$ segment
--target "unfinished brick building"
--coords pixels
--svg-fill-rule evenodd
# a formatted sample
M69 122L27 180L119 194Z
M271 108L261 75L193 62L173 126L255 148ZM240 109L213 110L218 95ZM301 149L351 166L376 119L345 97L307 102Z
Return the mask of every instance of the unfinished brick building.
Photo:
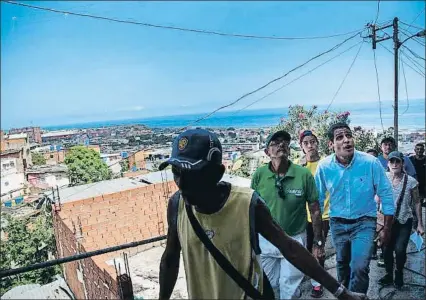
M65 257L81 253L142 240L164 235L167 229L166 214L167 199L178 189L171 180L164 180L158 175L142 180L135 178L123 178L65 189L60 191L61 205L54 214L54 224L57 247L58 257ZM150 247L158 246L160 242L105 254L64 264L64 278L77 299L118 299L123 298L120 288L117 272L113 264L108 266L107 262L125 252L131 256Z

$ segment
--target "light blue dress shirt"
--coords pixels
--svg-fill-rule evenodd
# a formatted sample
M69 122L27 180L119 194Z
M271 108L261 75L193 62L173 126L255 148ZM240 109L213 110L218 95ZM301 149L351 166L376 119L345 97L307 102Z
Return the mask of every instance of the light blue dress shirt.
M355 150L354 156L350 164L345 167L336 160L335 154L330 155L320 162L317 168L315 179L319 195L319 199L321 210L324 206L324 201L326 197L326 192L330 192L330 218L337 217L347 219L356 219L365 216L377 217L377 206L374 197L377 193L381 200L383 213L385 215L394 215L393 191L391 184L379 160L371 155Z

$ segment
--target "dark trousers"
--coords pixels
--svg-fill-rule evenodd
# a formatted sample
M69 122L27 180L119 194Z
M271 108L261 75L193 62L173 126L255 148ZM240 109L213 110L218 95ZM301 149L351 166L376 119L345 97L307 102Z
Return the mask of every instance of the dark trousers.
M351 220L339 218L330 218L330 230L333 243L336 250L337 272L337 276L339 281L352 292L367 293L369 285L369 266L373 248L373 242L376 230L376 218L364 216L357 219Z
M407 256L406 251L408 244L411 232L413 220L411 217L405 224L401 224L397 221L392 225L391 236L389 243L384 250L384 257L386 272L388 274L393 274L394 264L394 253L395 251L396 271L402 271L406 262Z

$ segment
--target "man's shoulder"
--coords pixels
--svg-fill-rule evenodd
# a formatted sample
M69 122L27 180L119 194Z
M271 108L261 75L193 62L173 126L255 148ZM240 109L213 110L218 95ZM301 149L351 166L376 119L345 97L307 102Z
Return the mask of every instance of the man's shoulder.
M310 170L303 166L293 163L292 162L292 167L293 167L295 172L298 174L311 174Z
M331 165L333 162L333 154L326 156L323 157L319 160L317 168L322 168L326 167L331 166Z
M265 173L269 171L269 165L270 164L266 163L261 166L257 168L253 174L253 176L258 176Z
M359 161L366 163L377 164L378 160L380 160L380 156L376 158L376 157L365 152L360 151L356 150L356 154ZM383 156L382 158L384 159Z

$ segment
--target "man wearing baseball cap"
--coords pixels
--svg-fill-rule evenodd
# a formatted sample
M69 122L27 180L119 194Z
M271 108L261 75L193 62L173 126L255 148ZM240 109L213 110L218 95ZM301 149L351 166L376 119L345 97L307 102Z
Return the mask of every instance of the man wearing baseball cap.
M306 236L307 218L306 205L308 205L316 225L319 229L319 234L315 237L317 241L313 253L318 260L322 260L324 256L324 243L321 233L321 213L318 200L318 195L312 174L305 168L291 162L288 158L290 150L289 146L291 139L290 134L285 131L278 131L269 135L267 139L265 152L271 159L270 163L257 169L252 178L252 187L265 201L270 210L272 215L281 228L285 232L302 247L306 247ZM276 247L260 236L260 244L262 252L262 264L275 292L280 299L288 299L301 296L299 286L304 277L303 273L282 255Z
M299 136L299 143L304 155L299 161L298 164L306 168L311 172L312 176L315 176L316 171L318 164L321 159L318 149L319 147L319 142L317 137L312 130L303 130ZM320 247L319 243L325 242L329 229L329 196L327 192L327 196L325 200L322 218L322 224L321 229L312 221L308 204L306 205L307 211L307 218L308 222L307 229L307 248L312 254L313 247ZM311 296L315 298L319 298L323 296L323 289L321 285L314 280L311 280L312 287ZM324 267L325 260L319 260L320 264ZM318 237L323 237L319 241Z
M288 236L273 219L267 207L257 193L250 189L238 187L221 181L225 168L222 163L222 147L216 135L206 130L197 129L184 131L174 140L171 158L160 166L161 170L171 164L175 182L179 189L169 200L167 211L168 226L167 243L160 265L160 299L169 299L171 295L177 279L179 268L180 253L182 250L189 299L245 299L247 295L252 299L274 299L273 292L266 277L263 273L257 258L260 253L258 238L258 233L280 250L282 255L303 272L320 282L339 299L366 299L365 295L349 292L319 265L313 256L301 245Z

